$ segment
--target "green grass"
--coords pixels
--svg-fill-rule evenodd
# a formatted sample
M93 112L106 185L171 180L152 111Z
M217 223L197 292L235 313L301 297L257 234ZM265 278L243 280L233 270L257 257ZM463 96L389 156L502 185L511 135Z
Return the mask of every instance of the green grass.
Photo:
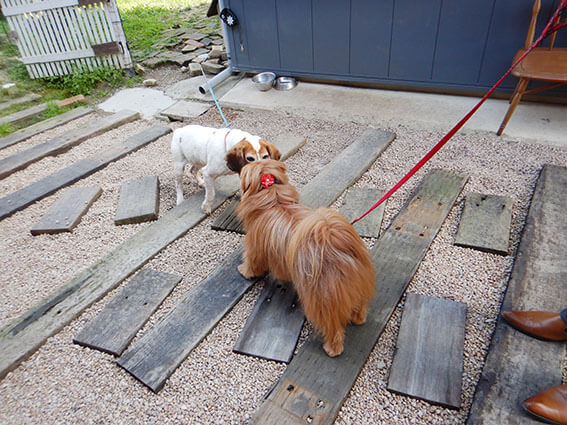
M166 49L169 42L174 41L163 34L165 30L191 25L196 22L199 18L190 11L195 7L200 13L200 17L205 18L205 14L208 3L206 0L151 0L147 1L135 0L118 0L117 4L121 14L123 26L133 58L137 60L143 59L150 53L158 49Z
M218 20L205 17L210 0L116 0L121 16L124 30L132 56L135 62L143 60L151 53L161 50L167 50L179 42L170 30L180 28L193 30L207 34L214 32L219 26ZM18 89L8 91L0 90L0 103L32 92L40 94L44 103L78 94L89 95L95 100L108 95L113 88L130 87L140 83L141 77L127 78L122 70L102 68L93 71L83 68L77 68L72 74L39 79L30 79L25 66L18 60L19 54L17 47L9 37L10 29L4 17L0 13L0 83L15 82ZM0 111L0 117L33 105L28 104L15 105L9 109ZM0 137L17 130L21 126L5 125L0 127ZM56 115L67 110L48 105L48 111L42 118Z

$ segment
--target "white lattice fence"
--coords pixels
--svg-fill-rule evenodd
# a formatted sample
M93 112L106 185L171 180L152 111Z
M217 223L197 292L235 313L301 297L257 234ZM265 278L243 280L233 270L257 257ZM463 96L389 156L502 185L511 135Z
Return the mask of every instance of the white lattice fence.
M91 70L103 66L118 68L132 68L132 63L115 0L0 0L3 11L17 44L22 60L26 67L31 78L70 74L77 68L86 67Z

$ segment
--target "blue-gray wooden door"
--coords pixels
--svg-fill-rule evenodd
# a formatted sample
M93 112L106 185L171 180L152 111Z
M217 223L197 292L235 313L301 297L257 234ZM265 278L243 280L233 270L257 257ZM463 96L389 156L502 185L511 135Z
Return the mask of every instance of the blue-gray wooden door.
M397 87L414 87L443 90L481 92L491 87L508 68L515 53L524 43L533 5L533 0L259 0L228 0L228 4L239 20L239 25L228 30L232 66L235 70L249 72L272 71L282 75L353 82L372 83ZM536 35L540 32L560 0L543 0ZM501 87L500 92L510 92L518 79L510 76ZM556 45L567 46L567 29L558 33ZM563 96L567 96L567 89L561 88L545 93Z

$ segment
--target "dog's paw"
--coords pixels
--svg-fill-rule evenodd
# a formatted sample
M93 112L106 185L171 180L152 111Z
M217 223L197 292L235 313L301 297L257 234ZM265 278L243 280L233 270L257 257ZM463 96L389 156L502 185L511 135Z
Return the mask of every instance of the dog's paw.
M328 342L323 343L323 348L329 357L335 357L339 355L343 352L343 345L342 343L338 344L331 344Z
M252 273L251 274L247 266L243 263L237 267L237 268L239 272L243 277L247 279L252 279L250 278L254 277Z
M359 311L354 311L352 315L351 322L356 325L361 325L365 323L366 321L367 311L365 307L363 310Z

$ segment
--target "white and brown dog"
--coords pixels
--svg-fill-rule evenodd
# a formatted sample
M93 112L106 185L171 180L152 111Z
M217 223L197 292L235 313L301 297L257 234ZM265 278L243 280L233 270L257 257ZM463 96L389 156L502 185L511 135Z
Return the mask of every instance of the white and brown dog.
M174 130L171 145L174 172L176 177L176 202L178 206L184 200L182 182L185 165L190 163L190 170L200 186L205 187L205 198L201 207L205 213L210 214L215 196L214 180L220 176L238 172L245 164L262 159L280 159L280 152L273 144L259 137L237 129L218 129L196 125L190 125ZM202 176L198 174L200 169Z

